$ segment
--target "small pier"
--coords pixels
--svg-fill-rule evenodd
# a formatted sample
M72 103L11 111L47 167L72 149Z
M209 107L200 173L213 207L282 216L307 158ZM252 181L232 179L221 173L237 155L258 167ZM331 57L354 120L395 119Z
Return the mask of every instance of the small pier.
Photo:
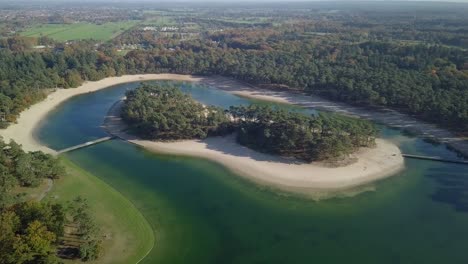
M77 145L64 149L61 150L56 153L61 154L69 152L80 149L91 146L107 141L111 140L115 138L114 136L107 136L109 137L105 137L101 138L91 141L81 144Z
M410 155L412 154L402 154L403 157L407 158L425 160L436 161L440 162L451 163L461 164L468 165L468 160L459 160L445 159L440 157L432 156Z

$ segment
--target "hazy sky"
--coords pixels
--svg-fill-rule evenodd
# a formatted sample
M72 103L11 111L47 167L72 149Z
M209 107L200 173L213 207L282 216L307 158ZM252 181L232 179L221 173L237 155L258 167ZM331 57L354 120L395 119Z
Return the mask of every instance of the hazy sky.
M368 1L373 2L461 2L468 3L468 0L82 0L82 2L151 2L155 3L160 2L226 2L230 3L243 2L354 2L364 2ZM18 2L68 2L71 0L20 0ZM16 2L11 0L0 0L0 2Z
M142 2L151 3L179 3L183 2L204 3L214 2L223 3L229 3L233 4L238 3L251 3L274 2L362 2L416 2L439 2L468 3L468 0L0 0L0 3L43 3L47 2L64 3L68 2L97 3L111 2L118 3L144 3Z

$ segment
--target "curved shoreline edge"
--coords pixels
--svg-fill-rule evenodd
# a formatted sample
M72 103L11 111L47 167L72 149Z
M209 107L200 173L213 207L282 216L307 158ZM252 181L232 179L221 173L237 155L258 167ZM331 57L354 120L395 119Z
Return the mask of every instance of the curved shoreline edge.
M328 191L337 191L357 187L395 174L404 168L404 161L400 151L397 146L384 140L378 139L376 148L361 150L358 154L359 161L344 167L330 168L315 164L298 164L278 157L256 152L235 143L234 139L229 137L213 138L202 141L185 141L168 143L145 141L130 137L121 133L120 137L155 152L178 155L182 155L206 158L219 163L252 181L292 192L309 194L313 192ZM144 74L142 75L128 75L107 78L94 82L87 82L78 88L68 89L59 89L52 93L43 101L38 103L21 113L17 123L4 130L0 130L0 135L6 140L12 139L21 144L25 150L30 151L40 150L52 154L57 154L57 152L43 145L34 138L34 131L47 114L69 98L79 95L100 90L124 83L157 80L167 80L191 82L212 86L234 94L259 99L287 103L302 104L278 96L265 94L261 91L256 92L251 88L235 80L221 77L201 77L188 75L168 74Z
M72 97L112 87L120 84L144 81L159 80L168 80L194 82L200 81L201 78L188 75L164 74L141 74L139 75L125 75L117 77L109 77L98 81L86 82L77 88L61 89L57 89L48 95L44 100L33 105L21 113L16 122L5 129L0 129L0 136L6 141L13 140L22 145L24 150L29 151L42 151L51 154L57 154L56 151L44 145L34 137L34 132L43 120L47 117L48 113L56 108L61 104Z
M392 143L382 139L376 139L376 148L363 148L354 154L358 160L351 164L340 167L327 167L320 163L306 163L258 152L238 144L233 135L221 137L212 137L202 140L187 140L172 142L163 142L144 140L125 132L126 126L120 117L120 111L123 101L121 100L113 105L105 118L103 127L110 134L128 142L144 148L150 151L163 154L188 156L208 159L221 164L232 171L248 180L283 191L303 194L318 199L328 196L327 194L350 189L363 185L394 175L404 169L404 160L398 147Z

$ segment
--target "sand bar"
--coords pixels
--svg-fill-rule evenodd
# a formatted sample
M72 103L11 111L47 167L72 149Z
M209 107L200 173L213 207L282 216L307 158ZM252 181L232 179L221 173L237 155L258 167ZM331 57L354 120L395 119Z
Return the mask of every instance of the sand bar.
M120 117L120 111L123 101L119 101L111 108L104 122L104 127L108 133L149 150L157 153L189 156L206 158L217 162L251 181L275 187L281 190L309 194L338 191L355 187L369 183L395 174L404 168L404 160L398 147L394 144L382 139L376 139L376 148L363 148L353 155L358 159L355 163L340 167L330 167L320 163L306 163L293 159L288 159L258 152L237 144L233 135L222 137L213 137L202 140L187 140L171 142L163 142L144 140L125 132L126 126Z
M378 139L376 148L363 149L356 154L358 161L350 165L337 168L331 168L317 164L307 164L257 152L239 145L235 141L233 137L218 137L200 141L193 140L168 143L141 140L121 132L116 128L122 125L119 120L114 120L114 128L110 125L113 133L131 142L156 152L162 153L193 156L206 158L222 164L228 168L253 181L277 187L281 189L307 193L319 190L332 190L345 189L364 184L393 175L404 168L404 161L398 146L384 140ZM87 82L78 88L68 89L58 89L50 94L45 100L32 106L21 114L17 123L4 130L0 130L0 135L7 141L12 139L23 145L24 149L30 151L40 150L56 155L56 151L44 146L33 137L33 132L40 122L49 112L68 99L74 96L95 91L123 83L154 80L169 80L195 82L220 88L235 94L282 102L292 103L288 100L277 95L265 94L261 97L250 87L230 79L218 77L209 78L186 75L164 74L147 74L143 75L127 75L119 77L112 77L94 82ZM114 106L114 111L119 108Z
M364 107L352 106L348 104L327 100L318 96L312 95L307 95L300 92L276 91L265 89L260 89L251 85L234 81L232 79L220 77L204 78L202 83L224 90L237 95L257 99L297 105L302 107L338 113L351 116L355 116L392 127L404 130L445 144L468 159L468 138L459 137L447 129L439 127L437 125L425 122L398 111L386 108L370 110Z

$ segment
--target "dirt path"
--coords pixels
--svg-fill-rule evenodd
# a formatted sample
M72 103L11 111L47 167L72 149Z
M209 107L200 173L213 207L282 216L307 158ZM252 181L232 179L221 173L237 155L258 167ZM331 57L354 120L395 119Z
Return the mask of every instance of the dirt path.
M38 196L36 199L38 200L36 201L41 201L51 190L53 186L53 180L51 179L46 179L47 184L47 188L40 194Z

